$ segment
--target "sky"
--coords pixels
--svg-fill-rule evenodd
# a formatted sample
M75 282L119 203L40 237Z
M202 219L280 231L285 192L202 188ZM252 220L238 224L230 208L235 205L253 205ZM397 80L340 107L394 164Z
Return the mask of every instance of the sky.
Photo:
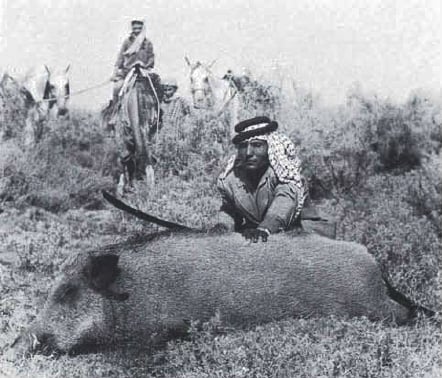
M161 75L177 77L182 95L188 96L188 69L183 59L186 54L192 61L199 60L207 62L217 59L213 69L220 76L229 68L239 73L245 68L250 69L255 78L263 77L281 81L293 80L300 86L315 92L328 104L342 103L349 88L358 83L366 90L395 101L403 101L415 88L422 88L440 93L442 86L441 36L442 32L441 4L439 0L165 0L0 0L0 69L18 77L35 65L47 64L52 70L70 65L71 91L81 90L103 82L111 76L114 62L122 41L129 33L130 20L143 18L147 20L148 37L153 43L156 55L156 69ZM100 108L110 99L111 86L72 97L71 103L77 107Z

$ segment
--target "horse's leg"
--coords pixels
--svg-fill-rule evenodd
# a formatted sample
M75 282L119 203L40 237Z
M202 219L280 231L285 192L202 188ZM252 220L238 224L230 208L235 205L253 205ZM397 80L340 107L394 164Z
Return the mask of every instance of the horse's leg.
M120 175L118 181L116 192L118 196L123 196L123 195L125 191L125 185L126 185L124 173L123 173L121 174Z
M234 131L235 126L238 122L239 102L238 98L238 94L236 94L232 99L230 106L230 129L229 138L231 139L233 138L235 134L235 129Z
M56 104L50 106L47 111L47 119L49 120L53 120L57 119L57 116L58 108Z
M135 85L128 95L129 96L127 106L128 116L133 135L134 143L134 151L135 155L134 158L135 168L134 166L135 174L135 178L140 179L144 178L145 172L145 167L147 163L145 142L142 133L141 127L139 99L139 89L138 87L139 83L135 83Z
M115 133L119 155L119 160L122 166L123 173L120 176L120 181L117 189L121 192L126 192L129 188L133 186L133 181L135 173L134 166L135 168L136 142L134 132L131 122L130 114L129 110L133 105L130 100L130 93L128 93L126 98L124 98L120 109L121 113L118 115L119 121L117 126L115 129Z
M119 160L121 164L122 168L122 173L119 179L119 183L117 187L117 191L122 193L128 191L128 187L129 188L133 187L134 171L135 164L134 159L134 153L135 155L133 140L133 135L132 130L130 125L124 122L123 121L117 129L117 139L119 154Z
M146 153L146 165L145 167L146 183L148 187L153 188L155 180L154 170L152 164L154 160L152 153L156 155L159 135L160 121L159 105L157 99L152 95L143 99L143 104L145 108L145 111L143 119L144 123L143 127L145 139Z
M24 145L26 148L30 148L34 143L34 132L32 124L32 118L28 115L26 118L25 122L25 126L23 134L23 141Z
M224 149L227 149L230 144L230 142L234 135L235 134L234 129L236 123L235 122L233 117L232 110L229 105L229 107L225 109L223 113L220 116L220 120L221 122L224 127L224 133L225 135L222 142Z
M35 142L37 143L42 139L43 135L44 128L45 124L44 125L45 120L40 118L35 124Z
M27 114L25 122L25 126L23 132L23 142L25 147L28 148L32 147L35 144L36 140L36 124L38 121L38 111L35 106L31 106L33 107L29 108Z
M124 163L124 174L123 172L125 182L128 184L128 187L132 188L133 186L133 182L135 177L136 171L136 165L133 154L131 155L129 159ZM127 191L127 187L125 188Z

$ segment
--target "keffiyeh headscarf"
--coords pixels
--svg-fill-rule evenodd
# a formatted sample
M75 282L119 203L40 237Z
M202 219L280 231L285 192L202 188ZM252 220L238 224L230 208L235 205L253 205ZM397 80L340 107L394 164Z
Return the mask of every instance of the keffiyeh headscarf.
M136 21L136 20L131 23L138 23L143 25L142 28L141 32L136 36L132 44L123 53L124 56L130 56L130 55L138 53L143 43L146 38L146 22L144 21Z
M297 191L298 203L297 210L295 216L297 216L301 211L305 200L308 195L308 191L304 177L301 174L301 159L300 161L298 150L292 141L288 137L283 134L276 132L278 126L277 122L273 121L266 117L258 117L238 123L235 127L236 134L232 141L235 145L245 141L249 141L254 139L265 140L268 145L268 152L269 162L279 181L283 183L293 183ZM234 168L236 155L233 155L229 160L226 168L221 177L225 177Z

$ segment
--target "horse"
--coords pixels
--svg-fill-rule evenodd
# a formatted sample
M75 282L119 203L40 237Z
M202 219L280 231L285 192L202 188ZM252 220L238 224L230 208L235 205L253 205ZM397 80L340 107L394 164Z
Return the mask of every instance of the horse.
M46 65L42 65L31 68L20 81L13 78L9 74L4 74L0 83L0 88L3 94L4 102L20 103L21 113L24 113L24 145L29 147L35 144L42 137L43 129L43 123L51 118L60 117L64 117L68 115L68 108L67 106L70 94L70 85L68 76L69 66L62 70L51 72Z
M237 89L230 81L215 77L211 69L215 61L207 65L199 61L192 64L187 56L185 60L190 69L190 87L192 98L194 108L211 113L211 116L216 118L221 116L226 129L226 135L231 138L234 134L234 126L238 121L238 112L239 108L238 93Z
M68 106L68 102L70 97L70 83L68 75L70 64L66 68L53 71L54 72L49 72L49 86L50 98L49 105L50 109L56 109L56 117L62 117L67 116L69 112ZM46 67L48 71L50 70Z
M149 187L153 185L154 179L152 150L154 137L160 128L160 106L161 96L158 75L137 64L127 73L118 96L117 104L111 104L112 109L107 111L107 121L111 123L114 135L118 146L119 156L123 171L120 177L117 191L122 194L132 189L134 180L142 180L146 179L146 183Z

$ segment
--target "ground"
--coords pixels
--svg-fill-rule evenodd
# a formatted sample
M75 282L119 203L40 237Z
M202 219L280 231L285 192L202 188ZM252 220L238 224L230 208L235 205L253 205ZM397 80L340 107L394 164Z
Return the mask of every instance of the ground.
M36 356L18 361L7 361L5 357L0 357L0 376L21 377L143 377L147 376L168 377L250 377L286 376L309 377L329 376L370 377L437 377L440 369L440 328L429 319L421 318L413 325L397 327L371 322L366 319L347 320L332 318L306 320L294 319L263 325L247 331L231 330L225 332L221 319L215 319L201 328L190 330L189 339L170 342L164 349L138 352L121 345L121 351L116 351L72 357ZM1 321L0 352L6 352L14 338L32 319L42 305L60 264L66 256L80 250L86 246L104 244L117 238L118 227L123 228L132 220L109 208L98 211L76 210L57 216L37 208L28 208L24 212L6 207L0 217L0 237L3 245L0 252L1 306Z

